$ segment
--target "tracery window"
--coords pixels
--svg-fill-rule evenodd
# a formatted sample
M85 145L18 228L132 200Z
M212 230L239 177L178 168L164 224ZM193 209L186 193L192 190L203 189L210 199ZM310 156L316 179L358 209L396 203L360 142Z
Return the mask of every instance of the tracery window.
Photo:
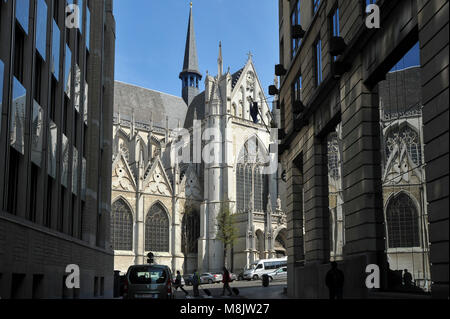
M388 204L387 213L387 223L389 242L389 248L420 247L420 240L418 220L418 212L411 198L406 193L400 193L400 194L392 198Z
M253 202L254 211L262 212L265 211L267 205L268 189L268 178L267 174L264 174L264 168L268 162L268 158L260 141L255 137L248 140L245 144L239 155L236 170L237 208L239 212L243 212L248 211L251 199ZM253 198L250 197L253 193Z
M158 204L153 205L147 215L145 226L145 250L153 252L169 252L169 219L167 214L165 210L161 204L157 203Z
M111 242L114 250L118 250L131 251L133 244L133 216L130 208L123 199L119 199L113 203L112 207L111 216Z
M410 126L406 125L398 129L391 129L386 138L386 159L388 160L397 148L400 151L405 147L413 163L419 166L422 164L422 151L419 134L413 129Z

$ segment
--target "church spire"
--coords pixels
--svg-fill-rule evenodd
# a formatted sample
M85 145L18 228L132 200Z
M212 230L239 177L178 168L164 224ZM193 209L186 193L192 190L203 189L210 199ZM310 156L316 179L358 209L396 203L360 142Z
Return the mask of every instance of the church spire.
M219 45L219 49L218 66L218 77L221 78L223 74L223 64L222 49L222 45L220 40Z
M199 94L199 83L202 78L202 75L199 70L198 63L198 59L194 27L192 5L191 1L190 8L188 27L186 41L185 54L184 58L183 69L179 77L182 81L182 96L185 102L189 105L192 101L195 96Z

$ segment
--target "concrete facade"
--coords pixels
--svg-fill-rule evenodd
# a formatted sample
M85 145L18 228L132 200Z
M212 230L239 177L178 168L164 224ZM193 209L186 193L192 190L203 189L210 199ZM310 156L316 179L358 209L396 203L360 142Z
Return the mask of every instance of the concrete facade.
M448 297L448 230L442 231L448 224L448 163L443 164L448 155L448 65L448 1L377 1L381 14L381 29L368 29L365 24L366 16L366 1L300 1L301 28L305 31L299 49L293 54L291 34L291 16L296 7L296 1L280 0L280 62L288 72L281 77L279 100L282 129L287 133L282 142L281 163L286 171L288 190L288 295L301 298L327 298L328 292L324 282L330 259L329 199L326 137L340 124L342 131L342 207L345 224L345 241L340 267L348 279L343 290L346 297L369 297L369 292L365 285L365 267L369 264L377 264L381 267L383 288L387 288L386 222L384 216L384 204L388 190L383 184L382 131L380 127L380 104L379 83L407 52L419 41L420 56L423 129L425 151L426 197L429 231L432 294L437 297ZM339 36L346 42L335 61L331 54L333 29L332 17L339 7ZM302 78L301 99L306 108L296 116L293 112L292 85L300 74ZM317 43L321 47L319 64L316 54ZM435 144L439 139L444 147Z
M79 25L73 28L66 24L65 1L29 0L0 1L1 26L0 31L0 91L1 112L0 141L1 158L0 177L0 209L0 297L4 299L25 298L95 298L112 297L113 277L113 253L109 241L109 227L111 174L113 95L114 81L115 23L111 0L75 1L80 8ZM67 289L65 284L66 268L70 263L80 267L80 289Z

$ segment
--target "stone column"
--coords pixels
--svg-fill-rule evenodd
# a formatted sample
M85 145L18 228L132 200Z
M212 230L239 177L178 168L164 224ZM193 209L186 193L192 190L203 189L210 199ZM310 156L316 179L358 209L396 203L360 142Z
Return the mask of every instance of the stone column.
M385 242L384 220L381 177L380 122L379 101L377 89L369 90L362 82L362 73L361 56L354 63L354 69L344 75L341 81L341 98L343 157L343 196L345 200L343 207L345 215L345 232L346 244L344 248L344 260L349 256L365 256L367 263L376 263L382 268L385 264L384 256Z

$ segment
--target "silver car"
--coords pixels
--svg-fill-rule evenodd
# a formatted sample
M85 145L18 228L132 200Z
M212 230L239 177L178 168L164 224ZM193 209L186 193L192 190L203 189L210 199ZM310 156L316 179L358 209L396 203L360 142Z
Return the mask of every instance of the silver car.
M124 299L173 299L174 297L172 283L173 283L173 279L171 271L169 267L162 265L137 265L129 267L124 287Z
M282 268L278 268L276 271L266 274L269 276L269 280L272 281L274 280L279 281L283 281L287 280L287 267L280 267Z

